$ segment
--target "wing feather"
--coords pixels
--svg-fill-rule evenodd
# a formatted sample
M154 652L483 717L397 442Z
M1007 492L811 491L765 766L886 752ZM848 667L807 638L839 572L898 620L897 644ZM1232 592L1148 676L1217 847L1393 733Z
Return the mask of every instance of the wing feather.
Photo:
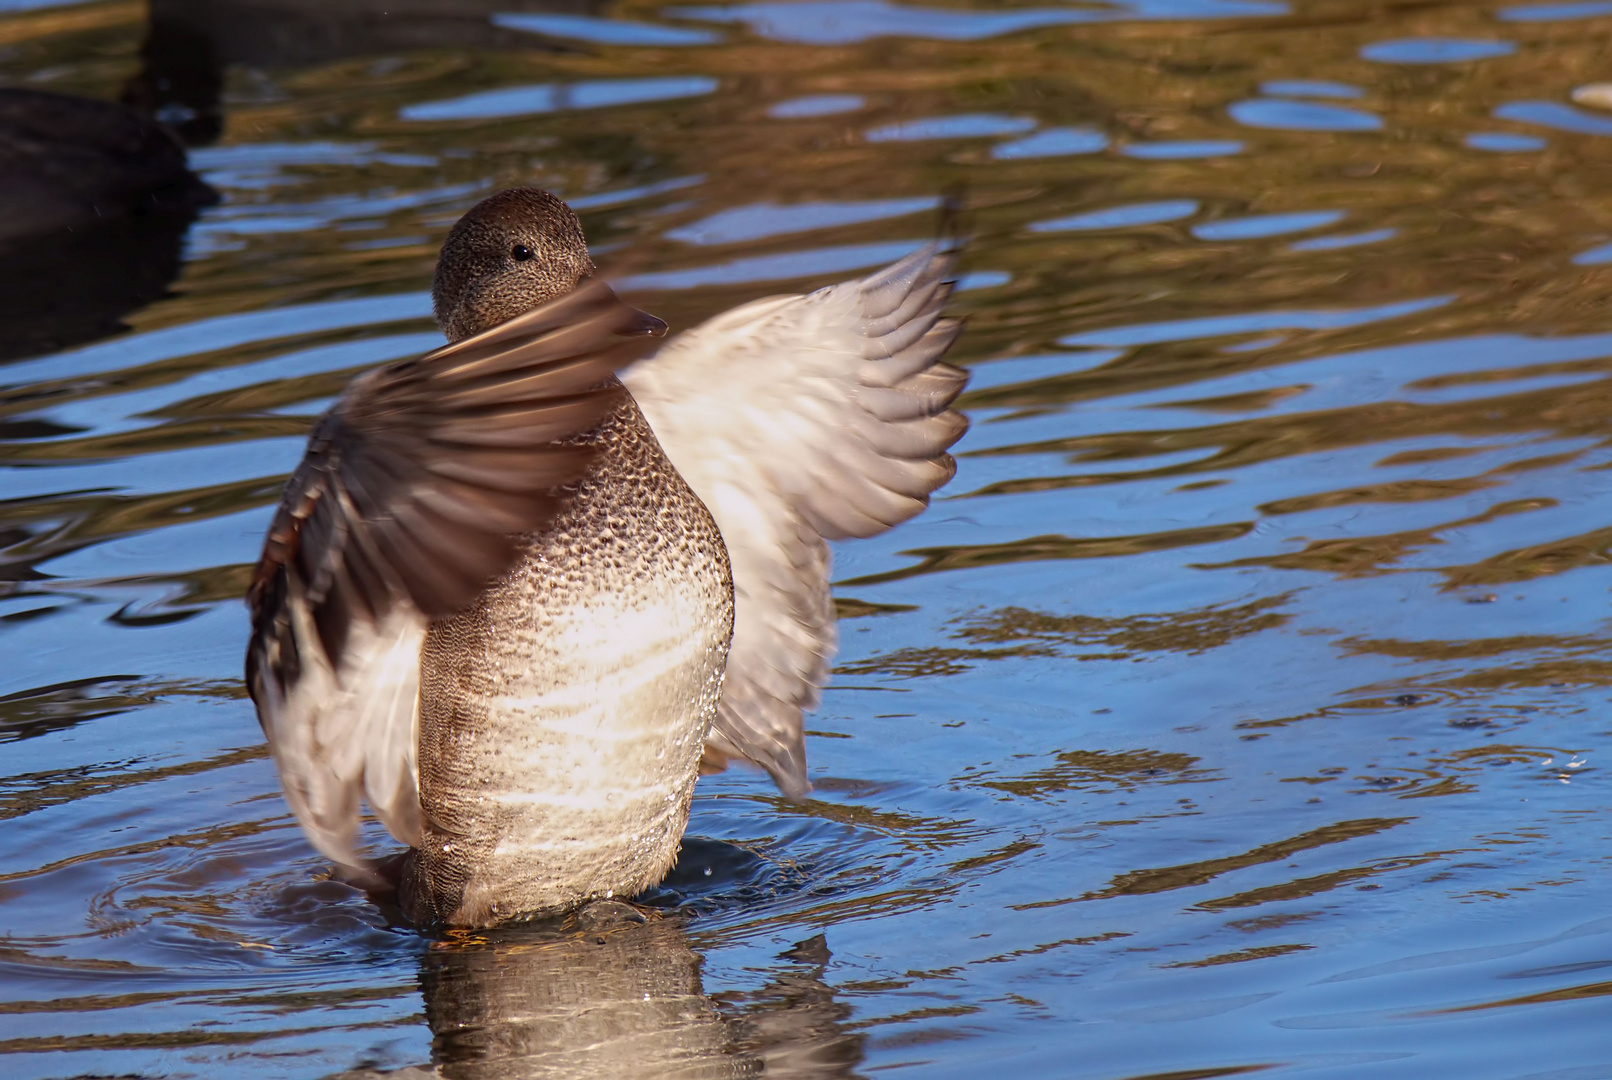
M807 295L769 298L726 312L676 339L622 376L671 460L711 511L728 546L735 584L735 627L716 724L707 741L707 761L718 766L734 756L764 766L787 795L809 792L802 731L802 711L815 707L836 644L828 539L874 535L919 513L956 469L946 450L965 432L967 421L950 408L967 375L940 362L963 328L960 320L943 317L957 255L954 246L937 241L863 280L843 283Z
M417 844L421 827L417 772L419 654L428 621L464 607L515 557L514 534L539 530L558 512L565 485L582 478L591 460L588 450L569 444L618 405L622 391L613 373L643 351L642 335L664 325L625 305L603 284L591 284L484 333L412 360L387 365L357 378L314 428L307 452L285 488L248 596L253 629L246 659L246 678L290 804L309 839L321 852L345 864L359 863L354 850L361 796L398 841Z

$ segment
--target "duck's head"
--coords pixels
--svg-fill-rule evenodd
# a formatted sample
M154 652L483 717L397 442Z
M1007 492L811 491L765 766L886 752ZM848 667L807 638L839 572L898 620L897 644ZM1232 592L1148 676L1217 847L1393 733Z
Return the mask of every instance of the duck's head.
M577 215L561 200L545 191L518 187L495 194L473 207L452 228L442 249L433 284L433 308L436 319L450 341L457 341L498 325L541 304L570 292L595 270Z

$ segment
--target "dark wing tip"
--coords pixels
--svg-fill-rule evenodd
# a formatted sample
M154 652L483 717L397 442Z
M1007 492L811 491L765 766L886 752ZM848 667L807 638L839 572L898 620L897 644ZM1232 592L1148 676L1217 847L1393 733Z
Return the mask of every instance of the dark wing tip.
M624 335L640 335L656 337L663 337L668 331L668 325L662 320L655 316L635 308L631 308L635 320L618 332Z
M790 768L783 768L773 765L765 766L774 783L785 797L792 801L802 801L813 792L813 787L805 775L804 762L796 764L792 762Z
M968 208L967 185L959 181L943 192L938 213L937 234L942 252L954 254L966 247L972 238L972 214Z

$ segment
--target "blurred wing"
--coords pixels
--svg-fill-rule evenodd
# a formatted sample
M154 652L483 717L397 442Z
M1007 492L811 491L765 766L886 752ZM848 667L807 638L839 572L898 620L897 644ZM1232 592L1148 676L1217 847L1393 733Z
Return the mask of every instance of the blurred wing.
M834 285L805 296L777 297L741 306L680 336L622 376L672 462L713 514L729 550L735 586L735 628L715 727L707 741L708 758L744 757L765 767L786 795L807 792L801 711L815 707L835 645L835 618L829 586L830 554L825 539L871 536L917 514L956 468L946 451L966 430L966 420L949 408L968 376L940 361L963 327L959 320L940 317L950 291L956 252L936 242L867 279Z
M588 430L622 400L612 372L642 352L642 336L665 326L621 302L603 284L591 284L501 326L413 360L390 364L357 378L314 429L304 458L288 482L247 597L254 623L246 661L246 678L289 802L311 842L326 855L352 865L361 793L395 838L413 846L421 834L416 757L419 654L427 622L467 606L516 557L515 534L540 530L559 510L562 486L582 478L590 460L589 450L563 443Z

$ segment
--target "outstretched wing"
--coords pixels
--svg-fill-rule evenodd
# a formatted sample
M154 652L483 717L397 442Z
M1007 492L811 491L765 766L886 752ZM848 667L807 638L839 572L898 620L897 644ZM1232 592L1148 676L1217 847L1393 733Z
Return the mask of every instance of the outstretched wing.
M957 253L936 242L866 279L831 286L808 295L771 298L739 307L678 337L622 376L672 462L713 514L729 550L735 587L735 627L717 719L707 742L707 757L719 765L734 755L761 764L792 797L810 791L805 769L801 711L815 707L835 645L835 618L829 586L830 555L825 539L871 536L917 514L956 468L946 450L964 433L967 422L949 407L966 382L967 374L940 361L963 328L958 319L942 318Z
M419 653L427 622L462 608L515 559L515 534L541 529L559 509L562 486L580 479L589 465L590 451L565 442L588 430L620 402L621 386L612 373L642 352L643 334L664 332L664 324L620 302L607 286L595 282L487 332L414 359L384 366L356 379L314 429L304 458L288 482L248 594L253 623L245 676L290 804L313 845L332 858L352 865L361 793L397 840L414 845L421 831L416 759Z

